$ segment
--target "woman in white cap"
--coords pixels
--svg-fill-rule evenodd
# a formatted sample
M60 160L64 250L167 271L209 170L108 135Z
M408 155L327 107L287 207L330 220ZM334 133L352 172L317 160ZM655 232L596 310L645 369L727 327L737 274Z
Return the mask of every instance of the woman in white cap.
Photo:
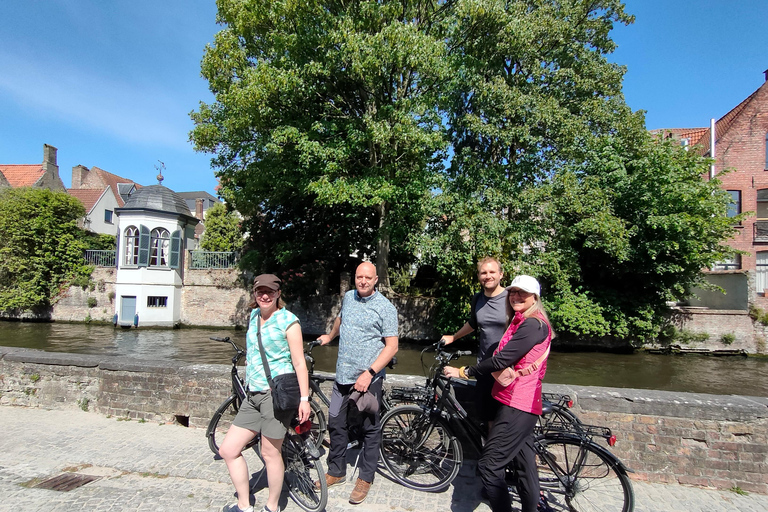
M268 482L268 498L262 512L279 512L278 501L282 490L284 471L281 449L285 434L297 412L301 423L310 417L308 373L304 356L302 332L297 317L285 309L280 290L281 280L273 274L263 274L256 277L253 286L253 299L249 306L252 310L247 334L246 379L248 399L243 402L219 450L219 454L225 461L237 494L237 502L225 507L224 512L254 512L250 502L249 474L246 461L242 456L242 450L257 434L261 432L261 453L265 464ZM283 411L274 409L270 387L265 371L260 346L263 348L272 377L292 372L297 374L301 398L298 410Z
M536 512L540 494L538 476L533 445L533 431L542 409L541 389L552 336L552 330L540 297L540 285L534 277L519 274L508 287L508 300L514 314L511 322L492 357L476 365L461 368L445 367L445 376L466 378L481 375L493 374L497 382L493 385L492 395L501 405L498 410L492 427L484 446L479 465L480 474L493 512L511 512L511 502L505 479L505 468L512 462L518 474L518 492L521 502L521 512Z

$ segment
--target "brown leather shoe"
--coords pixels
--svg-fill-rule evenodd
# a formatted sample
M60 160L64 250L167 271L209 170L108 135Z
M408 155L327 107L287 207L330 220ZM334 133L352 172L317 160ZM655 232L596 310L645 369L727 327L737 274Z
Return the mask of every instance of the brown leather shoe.
M325 476L327 487L329 488L334 485L346 482L346 477L344 476L338 477L330 475L326 472ZM319 491L321 487L320 482L315 482L315 488Z
M359 504L363 502L367 496L368 493L371 486L371 483L358 478L355 486L350 496L349 503L354 504Z

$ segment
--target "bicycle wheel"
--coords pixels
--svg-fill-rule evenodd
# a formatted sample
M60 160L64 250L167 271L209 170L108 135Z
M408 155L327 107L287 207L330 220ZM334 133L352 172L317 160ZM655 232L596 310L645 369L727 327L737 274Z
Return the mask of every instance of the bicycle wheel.
M327 431L327 420L324 412L320 405L315 401L311 399L310 402L311 409L310 420L312 424L309 434L315 445L319 450L325 438Z
M432 418L417 405L404 405L392 409L384 415L381 421L382 439L380 447L380 456L385 466L396 481L411 489L426 491L438 491L447 487L457 475L464 458L460 444L445 422L438 418Z
M624 469L612 454L593 442L574 435L545 435L537 439L536 443L539 465L539 476L542 490L563 496L568 510L572 512L632 512L634 505L634 496L631 483Z
M234 419L240 407L240 400L236 395L232 395L221 404L212 417L206 431L209 447L216 456L219 456L218 449ZM253 439L244 449L250 448L257 444L258 439Z
M282 446L282 452L285 468L284 482L291 497L297 505L307 512L318 512L324 509L327 503L328 492L324 468L320 460L312 460L306 456L300 438L288 435L285 439ZM320 482L321 487L318 491L315 487L315 481Z

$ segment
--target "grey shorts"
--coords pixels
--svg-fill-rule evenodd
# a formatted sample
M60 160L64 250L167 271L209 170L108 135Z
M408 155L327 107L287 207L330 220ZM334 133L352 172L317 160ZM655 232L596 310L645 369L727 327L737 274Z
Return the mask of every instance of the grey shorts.
M273 407L271 391L257 392L251 394L250 398L243 402L233 422L234 425L256 432L260 432L264 436L273 439L282 439L285 435L293 418L296 414L296 411L280 411L276 414Z

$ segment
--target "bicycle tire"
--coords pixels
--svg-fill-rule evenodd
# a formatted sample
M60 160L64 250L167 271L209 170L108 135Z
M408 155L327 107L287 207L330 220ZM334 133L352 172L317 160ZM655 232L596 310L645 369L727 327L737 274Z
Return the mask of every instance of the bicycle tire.
M463 453L460 443L447 424L441 418L434 418L417 405L404 405L393 408L385 414L381 421L382 440L380 447L380 456L384 465L395 480L409 489L433 492L442 490L449 486L458 473L463 461Z
M578 435L560 434L545 434L538 437L536 441L539 465L539 476L542 490L557 495L564 496L565 505L570 512L632 512L634 508L634 495L631 483L623 466L612 454L592 441L584 439Z
M212 417L207 428L206 432L209 448L218 458L219 454L219 447L234 419L239 409L241 401L236 395L231 395L221 404ZM255 446L258 442L258 437L246 445L244 450Z
M282 452L285 469L284 483L288 490L290 496L297 505L307 512L321 512L327 504L328 492L324 468L320 460L313 460L306 456L303 446L292 436L286 436L282 446ZM319 482L321 487L318 491L315 487L315 482Z
M327 420L324 412L320 405L316 401L311 399L310 402L311 409L310 420L312 424L311 429L309 434L315 445L318 449L320 449L328 429L327 424Z

